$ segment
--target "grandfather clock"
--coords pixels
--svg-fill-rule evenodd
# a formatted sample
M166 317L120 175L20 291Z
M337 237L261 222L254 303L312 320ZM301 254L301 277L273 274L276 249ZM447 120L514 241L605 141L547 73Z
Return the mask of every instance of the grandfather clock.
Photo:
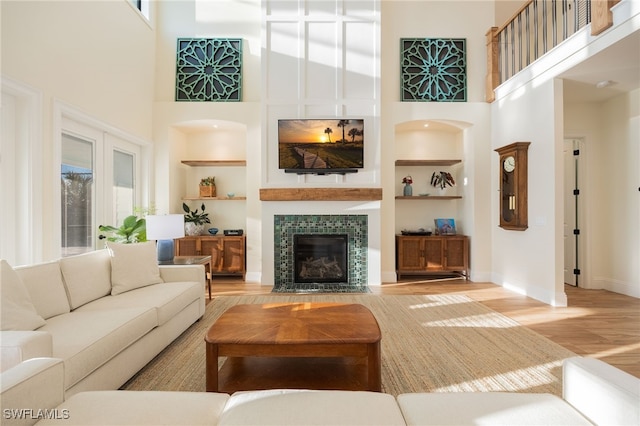
M529 142L516 142L494 150L500 155L500 221L499 225L502 229L525 231L528 227L528 203L527 199L528 177L528 170L527 166Z

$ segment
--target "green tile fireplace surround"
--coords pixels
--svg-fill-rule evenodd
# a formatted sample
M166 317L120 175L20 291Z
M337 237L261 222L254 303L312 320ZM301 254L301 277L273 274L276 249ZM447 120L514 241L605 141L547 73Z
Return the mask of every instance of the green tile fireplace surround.
M325 292L363 293L370 292L367 285L368 269L368 217L364 215L275 215L274 220L274 268L275 276L273 292L299 293L316 292L320 293ZM296 283L294 279L294 238L295 234L348 234L348 278L346 283Z

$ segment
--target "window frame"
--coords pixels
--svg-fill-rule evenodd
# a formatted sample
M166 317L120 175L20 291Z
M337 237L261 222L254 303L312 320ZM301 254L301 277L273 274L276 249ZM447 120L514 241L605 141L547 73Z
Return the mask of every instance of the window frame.
M66 133L81 139L89 139L85 135L90 134L94 136L99 135L98 142L94 150L95 178L96 184L94 204L93 227L96 231L94 249L98 249L101 244L98 238L97 226L103 224L115 225L114 220L112 197L113 191L113 157L112 153L114 149L124 152L131 153L131 147L135 148L133 154L138 154L135 168L136 188L135 206L148 206L150 198L150 176L152 152L151 143L122 131L110 125L85 114L72 107L61 102L57 101L54 106L54 124L53 128L54 154L54 177L52 181L53 205L53 211L51 217L51 225L53 230L51 251L57 257L61 257L62 249L62 231L61 226L62 216L60 173L62 161L61 155L62 141L62 134Z

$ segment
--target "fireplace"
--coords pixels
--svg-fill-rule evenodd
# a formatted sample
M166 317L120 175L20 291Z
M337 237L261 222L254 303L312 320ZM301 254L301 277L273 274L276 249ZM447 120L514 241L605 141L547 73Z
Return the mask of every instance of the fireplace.
M346 283L348 279L348 234L295 234L294 239L294 282L299 283Z
M274 292L290 293L327 292L362 293L369 292L367 282L368 274L368 219L366 215L274 215ZM296 251L300 251L301 255L295 255Z

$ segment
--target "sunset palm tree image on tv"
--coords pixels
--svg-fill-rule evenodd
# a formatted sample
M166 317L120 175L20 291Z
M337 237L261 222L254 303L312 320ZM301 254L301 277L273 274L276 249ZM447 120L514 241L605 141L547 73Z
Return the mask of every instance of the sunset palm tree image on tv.
M364 119L280 119L278 124L279 168L294 172L315 171L320 174L324 171L346 171L363 168L364 148Z

